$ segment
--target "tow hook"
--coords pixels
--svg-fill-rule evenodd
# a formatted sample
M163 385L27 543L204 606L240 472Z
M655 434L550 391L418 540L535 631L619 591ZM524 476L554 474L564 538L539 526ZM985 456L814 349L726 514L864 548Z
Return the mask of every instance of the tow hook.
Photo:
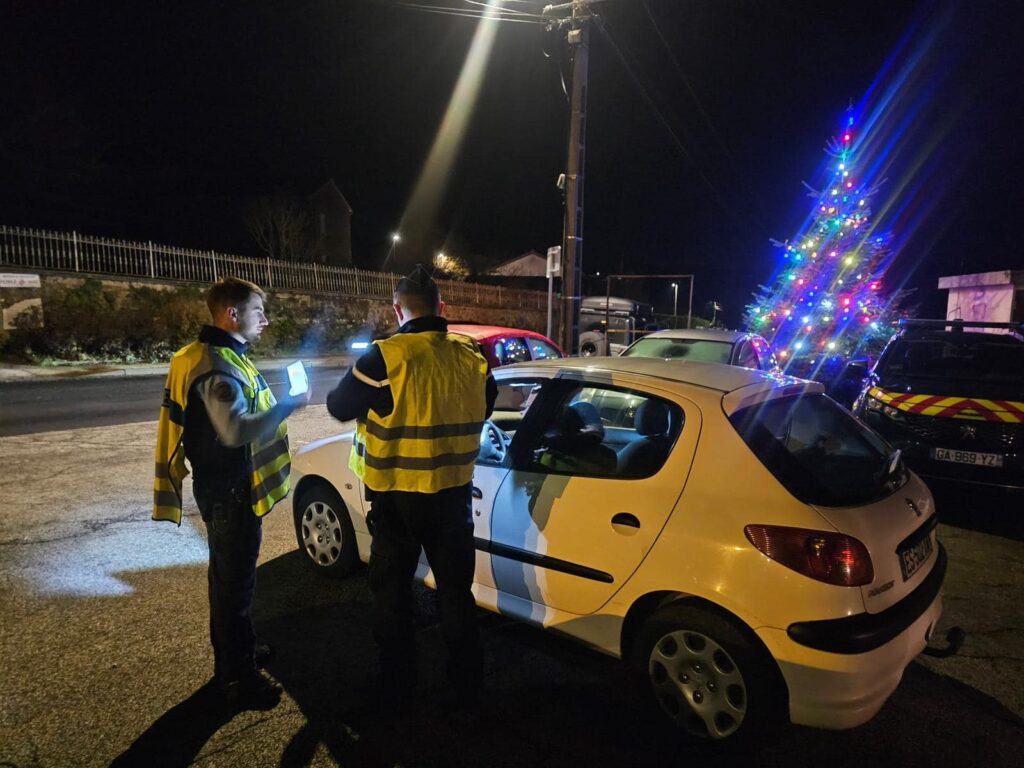
M923 649L922 653L929 656L939 658L945 658L957 654L962 646L966 638L966 632L958 626L954 626L947 631L945 637L947 645L943 648L939 648L927 646Z

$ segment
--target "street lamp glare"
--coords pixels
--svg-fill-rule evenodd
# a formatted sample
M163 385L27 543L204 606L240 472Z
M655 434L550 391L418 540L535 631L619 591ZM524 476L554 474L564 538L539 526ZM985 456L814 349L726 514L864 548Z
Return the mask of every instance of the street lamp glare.
M399 232L394 232L391 236L392 244L384 261L380 269L384 269L395 254L397 248L397 244L401 239Z

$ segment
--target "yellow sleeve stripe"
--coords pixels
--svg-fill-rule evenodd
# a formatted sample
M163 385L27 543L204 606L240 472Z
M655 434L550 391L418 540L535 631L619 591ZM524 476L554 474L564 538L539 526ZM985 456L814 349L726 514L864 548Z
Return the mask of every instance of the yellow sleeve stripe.
M377 381L372 379L362 372L353 364L352 371L354 377L363 383L376 388L382 388L389 385L389 380L385 379L381 381Z

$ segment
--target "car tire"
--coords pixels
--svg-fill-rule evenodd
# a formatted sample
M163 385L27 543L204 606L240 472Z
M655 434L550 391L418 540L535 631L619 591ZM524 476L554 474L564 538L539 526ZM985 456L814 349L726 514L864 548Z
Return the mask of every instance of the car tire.
M592 342L586 342L581 345L580 350L580 356L594 356L598 354L597 346Z
M721 746L741 746L777 733L787 709L782 681L766 650L733 622L718 614L697 606L678 604L659 609L643 626L633 646L631 661L648 704L689 736L712 741Z
M323 482L303 489L294 500L294 523L298 548L305 553L307 561L320 573L327 576L340 578L351 573L359 562L358 551L353 526L346 506L334 488Z

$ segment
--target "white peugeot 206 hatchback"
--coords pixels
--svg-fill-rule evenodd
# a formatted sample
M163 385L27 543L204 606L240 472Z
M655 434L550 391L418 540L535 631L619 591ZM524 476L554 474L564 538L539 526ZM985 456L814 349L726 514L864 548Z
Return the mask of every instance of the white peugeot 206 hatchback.
M737 367L630 357L557 359L498 368L499 395L492 418L483 425L473 484L473 507L477 553L474 592L479 606L570 636L634 665L652 704L682 729L698 736L737 742L770 726L781 712L795 723L826 728L850 728L871 719L895 689L908 663L923 650L940 616L946 555L936 539L936 518L931 494L886 442L827 397L817 383ZM344 575L370 554L363 489L348 467L351 431L304 446L292 461L296 537L310 565L329 575ZM430 586L433 580L424 559L417 574Z

